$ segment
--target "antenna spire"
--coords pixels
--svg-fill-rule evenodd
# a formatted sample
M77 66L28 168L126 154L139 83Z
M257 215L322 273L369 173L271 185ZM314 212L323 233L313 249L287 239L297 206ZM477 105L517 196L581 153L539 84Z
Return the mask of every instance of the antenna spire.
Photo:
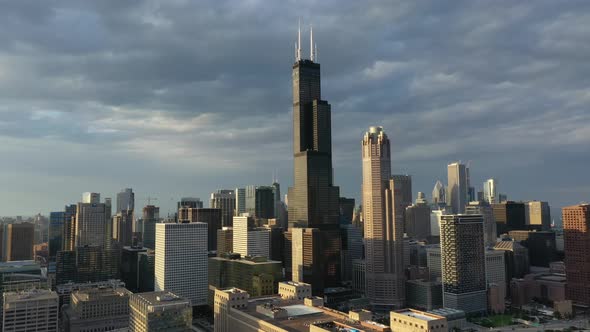
M313 62L315 59L314 49L313 34L313 28L311 24L310 25L310 60Z
M298 32L297 53L296 56L296 61L300 61L301 59L301 19L299 19Z

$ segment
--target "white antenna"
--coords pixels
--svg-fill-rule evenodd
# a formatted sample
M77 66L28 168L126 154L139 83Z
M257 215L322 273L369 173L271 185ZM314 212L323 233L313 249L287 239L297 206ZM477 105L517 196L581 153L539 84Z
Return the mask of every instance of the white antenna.
M298 35L297 50L296 60L299 61L301 60L301 20L299 19Z
M314 56L314 51L313 34L313 28L311 24L310 25L310 59L313 63L315 57Z

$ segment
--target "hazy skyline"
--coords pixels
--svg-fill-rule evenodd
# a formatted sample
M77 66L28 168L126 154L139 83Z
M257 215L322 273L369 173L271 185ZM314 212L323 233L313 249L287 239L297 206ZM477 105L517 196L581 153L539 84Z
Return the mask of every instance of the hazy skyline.
M332 131L334 181L343 196L360 199L362 134L372 125L383 126L391 141L392 173L412 174L414 196L421 190L429 197L437 178L446 184L447 163L471 160L471 180L479 191L485 178L497 178L499 191L514 200L548 200L555 220L560 218L559 207L590 199L590 183L587 179L590 160L590 105L588 28L590 3L586 1L551 2L475 1L432 2L412 1L179 1L140 1L32 1L4 2L0 6L0 215L29 215L61 210L64 206L81 200L82 191L100 192L102 197L115 198L118 191L129 186L134 189L137 210L147 204L147 196L156 197L164 217L181 196L201 197L207 206L209 194L217 189L270 183L276 171L284 193L292 182L292 102L291 77L298 18L304 23L303 56L309 57L308 24L313 23L322 75L322 96L332 104Z

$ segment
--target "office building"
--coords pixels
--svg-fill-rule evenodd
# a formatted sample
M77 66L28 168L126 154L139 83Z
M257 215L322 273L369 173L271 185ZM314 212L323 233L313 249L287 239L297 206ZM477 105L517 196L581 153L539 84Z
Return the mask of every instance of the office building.
M123 282L125 282L126 288L132 292L138 292L140 287L139 286L140 273L139 264L140 253L146 253L148 249L147 248L139 247L126 246L122 248L121 257L120 276Z
M278 290L278 282L282 280L282 263L279 261L273 261L269 260L265 257L251 257L241 258L239 254L230 254L223 257L213 257L209 258L209 285L220 289L230 287L238 287L247 291L254 296L263 296L276 294Z
M498 235L507 233L513 230L522 230L526 229L525 204L521 202L505 201L496 204L492 204L494 219L497 225L497 233Z
M405 208L412 205L413 201L412 186L412 180L410 175L403 175L395 174L390 176L393 181L400 194L400 203L402 208L405 214Z
M62 250L74 250L75 244L76 224L77 204L73 204L65 206L65 211L63 231L63 239Z
M443 304L442 293L442 285L441 281L429 281L421 279L406 280L406 304L408 307L415 308L422 310L430 310L442 308Z
M494 218L494 214L493 209L489 203L485 202L477 201L469 202L465 209L465 214L478 215L482 215L484 223L484 245L487 247L492 247L496 244L497 240L497 226Z
M58 332L58 296L54 291L34 289L20 292L3 292L2 331L6 332L21 331L37 331Z
M405 208L401 196L404 191L407 195L409 177L398 176L397 181L390 177L391 171L390 142L382 127L370 127L369 131L365 133L362 143L362 152L363 178L362 193L365 247L366 279L366 295L374 307L385 308L401 308L404 304L405 292L404 288L405 284L403 268L403 212ZM401 185L401 189L396 188L396 181Z
M155 264L155 251L150 249L145 252L140 252L138 255L138 261L139 279L138 283L139 287L138 292L150 292L154 291Z
M246 213L246 189L244 188L236 188L235 191L235 206L234 215L239 217L242 213Z
M497 188L498 183L496 179L491 178L491 179L486 180L483 184L483 200L489 204L493 204L500 203L500 199L499 194Z
M419 191L415 204L407 207L405 211L405 225L404 230L408 237L417 240L425 240L430 238L431 234L430 230L431 230L430 224L431 220L431 211L430 206L427 202L423 193Z
M111 279L111 280L88 283L75 283L71 282L56 286L55 291L57 292L59 299L59 307L61 308L65 305L71 305L71 294L76 291L97 288L109 288L107 289L125 288L125 284L121 280L115 279Z
M547 202L537 201L530 201L525 203L525 222L528 229L547 231L551 228L551 219L550 208Z
M250 185L245 187L245 212L257 219L266 219L275 218L275 187L269 186L260 186Z
M562 209L562 216L564 232L565 265L567 280L567 298L578 304L586 305L590 305L590 262L588 258L588 253L590 253L590 204L581 204L579 205L569 206Z
M70 304L61 309L62 321L65 332L107 331L128 328L129 324L129 298L132 293L125 288L94 287L73 291L71 294L71 300Z
M233 227L222 227L222 229L217 230L217 255L222 256L223 254L232 253L233 251Z
M433 314L447 318L447 325L448 331L460 331L467 327L467 323L466 314L464 311L455 309L447 308L439 308L441 309L436 309L428 311L428 313Z
M551 262L558 260L557 256L556 239L556 234L551 231L537 231L515 230L508 233L509 237L516 241L520 242L520 244L528 249L529 255L529 261L530 265L535 266L549 267Z
M117 195L117 204L115 213L118 213L124 210L134 210L135 197L132 188L125 188L120 191Z
M433 189L432 194L432 201L433 205L437 206L446 205L446 189L444 185L442 184L440 180L437 180Z
M534 301L542 303L553 303L562 301L572 299L571 295L568 290L570 286L566 276L562 273L555 273L544 269L537 272L533 272L524 276L523 278L515 278L510 281L510 286L511 304L513 307L527 305ZM587 301L587 298L579 297L583 301ZM586 302L576 302L582 304Z
M222 210L218 208L200 208L198 209L190 209L191 217L191 222L196 222L203 223L207 224L208 236L207 240L208 242L208 251L215 251L217 248L217 232L222 226Z
M110 223L110 214L107 210L110 208L104 203L100 203L100 195L96 193L84 193L83 202L77 204L76 212L75 231L75 236L74 247L78 247L87 245L94 246L100 246L104 247L107 243L107 239L112 238L108 231L107 223Z
M135 332L166 331L191 331L192 323L192 310L190 301L167 291L160 291L156 292L152 292L132 294L129 300L130 315L129 320L129 332Z
M280 185L275 179L270 187L272 187L274 207L273 215L276 220L276 224L280 227L286 229L288 226L285 217L286 213L284 213L284 205L281 199Z
M351 224L353 220L354 215L355 203L355 199L353 198L340 197L339 200L339 223L342 224Z
M508 284L507 286L505 263L505 256L504 251L491 249L487 249L485 252L486 267L485 265L486 275L486 280L488 288L488 294L492 293L496 295L496 301L492 301L493 297L488 296L488 307L491 312L504 312L504 300L506 297Z
M348 314L331 309L325 308L322 297L307 298L303 300L289 299L283 299L278 295L271 297L251 298L247 291L236 288L216 290L214 296L214 332L229 332L238 331L242 332L275 331L305 332L310 331L339 331L392 332L388 326L372 321L372 312L364 310L352 310Z
M270 257L270 233L269 229L262 227L255 227L254 219L248 216L237 216L233 218L233 251L243 256L259 256Z
M168 291L190 300L192 306L207 305L207 260L208 256L207 245L207 224L203 223L160 223L156 225L155 291Z
M355 294L359 296L365 296L366 290L366 264L364 259L357 259L352 261L352 288Z
M311 285L304 283L300 282L288 281L283 282L278 282L278 293L281 298L285 300L297 300L301 301L307 298L312 298L312 289Z
M5 234L5 239L6 243L5 245L6 251L5 256L7 261L12 261L33 260L33 251L35 227L34 224L25 222L26 223L10 224L6 225Z
M58 212L50 212L49 223L49 254L50 260L54 261L57 251L63 250L64 242L63 238L64 236L64 228L66 216L66 211L60 211Z
M469 186L468 177L468 168L463 164L459 162L448 164L448 170L447 201L447 205L451 208L451 212L455 214L463 214L468 201L468 190Z
M152 205L148 205L143 208L143 211L141 229L143 246L150 249L155 249L155 230L156 224L159 220L159 207Z
M234 190L227 190L221 189L216 192L211 194L209 205L210 208L216 209L220 209L221 213L221 227L227 227L232 225L233 217L236 204L236 195Z
M527 248L523 246L517 241L512 240L508 238L498 241L494 247L495 250L504 252L504 258L507 284L514 278L521 278L530 272L529 253Z
M131 246L133 243L133 210L129 210L123 209L115 214L112 218L112 226L113 232L112 236L113 240L117 241L121 246Z
M304 282L312 285L314 294L321 294L326 286L322 276L322 267L318 264L314 264L313 258L321 255L322 245L322 235L318 229L314 228L294 228L289 230L291 237L291 279L296 282Z
M179 209L183 207L188 208L203 208L203 203L200 198L190 197L183 197L177 204L177 209Z
M97 246L85 246L83 247L77 247L72 251L61 251L57 253L56 264L56 281L57 285L63 284L69 282L79 283L104 281L111 279L117 279L119 276L119 270L121 255L119 247L107 249Z
M313 279L324 281L325 287L338 286L340 282L340 249L341 243L338 223L339 215L339 206L338 201L340 196L339 187L335 186L333 181L331 119L331 106L327 101L322 100L320 66L314 59L304 60L299 56L292 67L293 99L293 187L289 188L288 195L288 208L289 228L316 228L321 233L322 251L310 258L314 265L320 266L319 275L314 275Z
M487 308L485 257L483 239L483 217L479 215L443 215L441 221L441 258L444 307L462 310L468 313L486 312Z
M352 281L352 262L357 259L362 259L363 255L363 243L362 230L358 227L352 224L341 224L341 230L342 246L341 255L342 259L341 264L341 272L342 280L347 281Z
M410 309L404 309L397 311L392 311L390 314L391 329L396 332L445 332L449 331L446 318L441 316L426 312Z

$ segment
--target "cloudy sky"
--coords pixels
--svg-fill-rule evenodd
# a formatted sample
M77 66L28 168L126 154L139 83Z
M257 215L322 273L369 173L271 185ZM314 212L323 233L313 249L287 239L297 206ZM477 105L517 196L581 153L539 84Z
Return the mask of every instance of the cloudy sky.
M111 198L123 187L133 187L139 207L144 205L148 196L157 197L165 215L180 196L207 197L213 190L253 184L269 184L276 170L285 193L292 180L291 76L298 17L305 25L304 54L308 54L307 25L312 22L322 70L322 97L332 103L335 180L344 196L360 197L360 139L370 125L382 125L392 140L393 172L413 175L415 191L430 193L437 178L446 182L446 164L456 160L471 161L471 174L478 189L486 178L495 176L510 199L549 200L557 220L562 206L590 200L590 1L366 1L320 0L260 1L256 0L164 1L4 1L0 5L0 215L47 213L79 200L83 191L94 191Z

